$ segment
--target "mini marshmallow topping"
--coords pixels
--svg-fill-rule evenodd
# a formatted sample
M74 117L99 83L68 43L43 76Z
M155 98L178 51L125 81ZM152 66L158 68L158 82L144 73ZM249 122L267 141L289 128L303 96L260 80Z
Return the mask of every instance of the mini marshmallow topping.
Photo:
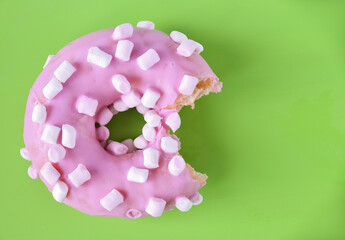
M82 164L78 164L77 168L75 168L72 172L68 174L68 177L71 182L75 187L79 187L80 186L86 182L91 179L91 175L87 168Z
M85 114L92 117L95 115L98 106L98 102L96 99L90 98L86 96L80 96L77 102L77 111L82 114Z
M52 192L52 194L55 200L59 202L63 202L67 195L68 191L68 186L62 181L58 181L54 186Z
M115 57L123 61L129 61L130 59L131 54L134 46L133 42L132 42L128 40L120 40L119 42L118 40L117 49L116 47Z
M110 63L112 59L112 56L109 54L103 51L97 47L91 47L88 52L87 59L88 62L96 65L102 68L107 68Z
M63 88L63 87L60 81L53 77L43 89L43 94L46 98L50 100L54 98Z
M120 25L115 28L113 33L112 36L113 40L118 40L128 38L132 36L133 32L133 28L131 24L129 23L125 23L121 25Z
M115 89L119 92L123 94L128 94L130 92L131 88L130 84L125 76L124 76L120 74L117 74L112 77L112 83Z
M75 147L76 139L76 129L72 126L68 124L64 124L63 126L62 124L62 145L68 148L74 149L73 148Z
M54 72L55 77L61 82L64 83L67 81L76 70L76 68L69 62L65 60L59 66Z
M140 21L137 23L137 27L142 28L150 29L150 30L154 29L155 26L153 22L149 21Z
M181 83L179 87L179 91L181 94L188 95L192 95L196 86L198 82L198 78L188 75L184 75L184 77L182 79Z
M170 36L174 42L178 43L182 43L183 41L188 40L187 36L184 34L178 31L172 31L170 34Z
M134 167L131 167L128 172L127 176L127 180L133 182L141 183L145 183L148 177L148 175L149 171L147 169L143 169Z
M41 140L44 142L51 144L56 144L57 140L58 137L61 130L59 127L53 125L47 124L46 124L42 134L41 136Z
M159 166L158 161L159 163L159 151L153 148L150 147L143 150L144 166L149 169L151 169L158 168Z
M147 70L160 61L160 58L157 52L153 49L149 49L139 57L137 58L137 62L140 68L145 71Z
M47 113L45 106L41 104L36 104L33 109L32 114L32 121L38 123L44 123L45 119L46 119Z
M102 207L109 211L111 211L120 204L123 203L124 199L123 195L117 190L115 189L113 189L104 197L100 200L100 205L101 203Z
M147 89L144 94L142 98L141 97L141 102L143 106L147 108L151 108L155 107L155 106L157 102L160 97L160 93L151 89Z

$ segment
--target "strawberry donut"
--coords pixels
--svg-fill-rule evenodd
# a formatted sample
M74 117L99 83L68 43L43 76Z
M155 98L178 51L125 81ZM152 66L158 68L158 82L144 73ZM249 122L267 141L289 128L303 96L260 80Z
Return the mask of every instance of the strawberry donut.
M41 72L30 91L27 102L24 126L24 137L25 147L20 151L23 158L32 162L28 170L29 176L34 179L39 177L46 185L56 201L64 203L86 214L101 216L125 218L136 218L148 216L158 217L165 211L171 210L175 207L181 211L187 211L194 205L201 203L203 197L197 192L206 182L207 176L197 172L187 164L178 152L181 146L179 139L168 132L175 132L180 126L181 122L178 112L184 105L194 106L194 101L209 92L219 92L222 85L199 53L203 50L202 45L190 39L185 35L177 31L171 32L170 36L160 31L154 30L154 23L147 21L140 21L135 28L129 22L110 29L101 30L84 36L68 44L55 55L49 56ZM118 142L109 140L109 131L106 126L114 116L130 108L136 108L143 116L146 123L142 128L142 134L136 138Z

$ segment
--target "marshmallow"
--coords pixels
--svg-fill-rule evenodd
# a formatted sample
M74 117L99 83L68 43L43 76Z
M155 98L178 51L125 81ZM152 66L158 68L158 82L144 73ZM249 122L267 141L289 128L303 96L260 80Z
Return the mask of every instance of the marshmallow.
M64 159L65 155L66 155L66 151L63 146L59 144L56 144L52 146L48 149L48 157L51 162L56 163L63 159Z
M199 43L195 41L194 40L195 47L195 51L200 54L204 49L202 45Z
M135 151L134 141L131 139L127 139L122 142L121 143L127 146L128 149L127 153L131 153Z
M170 114L167 118L165 122L171 129L174 133L178 128L179 130L179 128L181 124L181 120L179 114L177 112L173 112L175 113Z
M178 209L183 212L185 212L191 209L192 205L193 205L191 201L188 198L184 197L179 197L177 198L176 199L176 205L177 209Z
M100 203L102 206L104 208L110 212L111 211L120 204L123 203L124 199L123 195L118 191L118 190L114 189L113 190L109 192L106 196L101 199L100 198Z
M177 52L178 54L183 56L185 57L189 57L193 54L196 49L197 46L193 40L187 39L188 40L183 40L179 46L178 45Z
M68 191L68 186L62 181L58 181L54 186L52 192L52 194L55 200L59 202L63 202L67 195Z
M121 60L124 61L129 61L134 45L133 42L132 42L128 40L120 40L117 45L115 55L116 58Z
M150 198L149 202L145 210L148 214L154 217L158 217L161 216L164 210L166 203L166 201L160 198Z
M170 137L165 137L161 138L161 148L164 152L169 153L176 153L178 150L178 142L174 139Z
M129 109L127 105L120 99L116 101L115 101L113 105L113 107L116 111L121 112L123 112Z
M56 144L57 140L58 137L61 129L60 128L53 125L47 124L46 124L43 132L41 136L41 140L47 143L54 144Z
M149 110L151 111L147 111L144 115L144 120L147 122L148 126L152 127L156 127L160 125L161 123L162 116L161 118L154 110Z
M179 91L181 94L188 95L192 95L196 86L198 82L198 78L188 75L184 75L179 87Z
M63 124L62 127L62 145L68 148L74 149L73 148L75 147L76 137L76 131L74 127L70 125L66 124Z
M202 203L203 199L202 195L199 193L197 193L192 199L191 197L191 201L193 205L200 205L198 204Z
M135 139L134 142L134 146L139 149L141 149L146 148L147 144L147 142L143 136L144 135L141 135Z
M140 96L137 92L131 91L131 92L125 95L122 95L121 98L123 102L128 106L126 107L132 108L140 104Z
M43 94L46 98L50 100L51 99L55 97L63 88L62 84L57 79L53 77L43 89Z
M38 177L38 172L36 168L32 165L28 168L28 173L29 177L33 179L37 179Z
M69 172L68 177L74 186L77 187L81 186L82 184L91 179L91 177L90 173L87 169L83 164L78 164L77 168L70 173Z
M141 28L150 29L150 30L154 29L155 26L153 22L149 21L140 21L137 23L137 27Z
M47 114L46 107L44 105L40 104L36 104L33 109L32 114L32 121L38 123L43 123L45 121Z
M139 210L135 209L129 209L126 213L126 217L133 219L139 218L143 215L142 214Z
M104 126L99 126L101 127L96 128L96 135L98 140L103 141L108 139L110 134L109 130L108 128Z
M139 106L136 106L137 111L142 114L145 114L149 109L141 104L137 105Z
M149 171L147 169L143 169L134 167L131 167L128 172L127 176L127 180L133 182L141 183L145 183L148 177L148 175Z
M155 138L156 134L156 130L152 127L151 127L147 124L145 124L142 130L142 134L145 139L150 142L151 141Z
M47 59L43 67L43 69L49 64L51 60L55 55L48 55Z
M98 101L95 99L84 96L82 96L78 98L77 103L77 111L80 113L85 114L92 117L95 115L98 105Z
M141 97L141 102L143 105L144 106L148 108L153 108L157 102L160 97L160 93L151 89L147 89L144 94L142 98Z
M20 153L23 159L24 158L25 160L32 161L30 159L28 150L25 148L21 148L20 151Z
M99 66L103 68L106 68L110 63L112 59L112 56L109 54L101 50L97 47L90 47L88 53L87 58L87 62L92 63Z
M95 121L101 125L105 125L109 123L113 116L113 114L109 108L106 107L100 111L97 117L97 121Z
M124 23L124 24L117 26L114 30L112 37L114 40L118 40L128 38L132 36L133 32L133 28L131 24L129 23Z
M41 176L43 177L48 184L53 185L57 182L60 177L60 173L54 168L50 162L46 162L43 166L40 171Z
M106 150L114 155L122 155L127 153L128 151L128 147L124 144L123 144L115 141L111 141L108 145L106 149Z
M55 77L61 82L64 83L67 81L76 70L76 68L69 62L65 60L59 66L54 72Z
M152 67L154 65L161 60L158 54L155 50L151 48L151 49L148 50L143 54L137 58L137 62L140 68L145 71Z
M108 109L113 113L111 114L115 115L119 112L118 111L114 109L114 104L113 104L109 106L108 105ZM123 104L125 107L124 103Z
M188 40L187 36L184 34L178 31L172 31L170 34L171 39L175 42L177 43L181 43L186 40Z
M168 169L170 173L174 176L178 176L185 168L185 164L186 166L184 159L179 155L175 155L170 161L168 165Z
M112 83L116 90L121 93L124 94L128 94L130 92L131 88L131 86L126 77L120 74L117 74L112 77Z
M159 163L158 165L159 159L159 151L153 148L150 147L143 150L143 152L144 166L149 169L153 169L159 167Z

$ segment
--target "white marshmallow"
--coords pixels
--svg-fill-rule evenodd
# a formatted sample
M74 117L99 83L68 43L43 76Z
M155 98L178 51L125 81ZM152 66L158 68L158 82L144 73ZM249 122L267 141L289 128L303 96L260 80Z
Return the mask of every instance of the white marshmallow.
M103 51L97 47L90 47L88 53L87 58L87 62L97 65L103 68L106 68L110 63L112 59L112 56L109 54Z
M176 199L176 205L177 209L178 209L183 212L185 212L191 209L192 205L193 205L191 201L188 198L184 197L179 197L177 198Z
M196 86L198 82L198 78L197 78L193 76L188 75L184 75L179 87L179 91L181 94L188 95L192 95Z
M61 129L60 128L53 125L47 124L46 124L43 132L41 136L41 140L44 142L51 144L56 144L57 140L58 137Z
M29 177L33 179L37 179L38 177L38 172L36 168L32 165L28 168L28 173Z
M144 120L147 122L148 126L152 127L156 127L160 125L161 123L162 116L161 118L154 110L149 110L151 111L147 111L144 115Z
M185 162L183 158L179 155L175 155L170 161L168 165L168 169L170 173L174 176L178 176L185 168Z
M67 81L76 70L76 68L69 62L65 60L59 66L54 72L55 77L61 82L64 83Z
M127 176L127 180L133 182L141 183L145 183L148 177L148 175L149 171L147 169L143 169L134 167L131 167L128 172Z
M55 97L63 88L62 84L57 79L53 77L43 89L43 94L46 98L50 100L51 99Z
M181 120L179 114L177 112L173 112L175 113L170 114L167 118L165 122L171 129L174 133L177 129L179 129L181 124Z
M143 150L143 152L144 166L149 169L151 169L158 168L159 166L158 161L159 163L159 151L153 148L150 147Z
M178 43L182 43L184 41L188 39L186 35L178 31L172 31L170 34L170 36L174 42Z
M77 111L80 113L85 114L92 117L95 115L98 105L98 101L95 99L84 96L82 96L78 98L77 103Z
M51 60L55 55L48 55L47 59L43 67L43 69L49 64Z
M127 105L120 99L116 101L115 101L113 105L113 107L116 111L121 112L123 112L129 109Z
M38 123L44 123L44 122L46 119L47 114L46 107L44 105L40 104L36 104L33 109L32 114L32 121Z
M48 184L53 185L57 182L60 177L60 173L54 168L50 162L46 162L43 166L40 171L41 176L45 179Z
M123 102L128 106L126 107L132 108L140 104L140 97L141 97L137 92L133 91L131 91L131 92L125 95L122 95L121 98Z
M111 211L120 204L123 203L124 199L123 196L118 190L114 189L113 190L109 192L106 196L101 199L100 198L100 203L102 206L104 208L110 212Z
M178 54L183 56L185 57L189 57L193 54L196 49L197 46L193 40L187 39L188 40L183 40L179 46L178 45L177 52Z
M156 130L152 127L151 127L147 124L145 124L142 130L142 134L145 139L150 142L151 141L155 138L156 134Z
M69 172L68 177L74 186L77 187L81 186L82 184L91 179L91 175L89 171L87 169L83 164L78 164L77 168L70 173Z
M163 212L166 205L166 201L160 198L150 198L149 202L145 210L148 214L154 217L158 217L162 215Z
M134 142L134 146L139 149L141 149L146 148L147 144L147 142L143 136L144 135L141 135L135 139Z
M127 139L121 142L121 143L127 146L128 150L127 153L131 153L135 151L135 147L134 142L132 139Z
M30 161L32 160L30 159L28 150L25 148L21 148L20 151L20 153L23 159Z
M178 150L178 142L174 139L170 137L165 137L161 138L161 148L164 152L169 153L176 153Z
M131 24L129 23L125 23L116 27L113 32L112 37L114 40L118 40L128 38L132 36L133 32L133 28Z
M158 54L155 50L151 48L151 49L148 50L143 54L137 58L137 62L140 68L145 71L152 67L154 65L161 60Z
M113 116L113 114L109 108L106 107L100 111L97 117L97 122L101 125L105 125L109 123Z
M114 115L118 114L118 111L114 109L114 104L113 104L109 106L108 107L108 108L112 113ZM123 105L125 106L124 102Z
M193 40L195 45L195 51L200 54L204 49L202 45L199 43Z
M145 114L149 109L141 104L137 105L139 106L136 106L137 111L142 114Z
M199 193L197 193L191 200L192 204L194 205L198 205L202 203L203 199L202 195Z
M74 149L73 148L75 147L76 137L76 131L74 127L68 124L63 124L62 127L62 145L68 148Z
M128 40L120 40L117 45L115 55L116 58L121 60L124 61L129 61L134 45L133 42L132 42Z
M112 77L112 83L113 85L117 91L123 94L128 94L130 92L131 88L131 86L129 82L126 77L120 74L117 74Z
M140 21L137 23L137 27L142 28L150 29L150 30L154 29L155 26L153 22L149 21Z
M156 91L151 89L147 89L144 94L142 98L141 97L141 102L143 105L144 106L148 108L153 108L157 102L160 97L161 96L159 92Z
M51 162L56 163L63 159L64 159L65 155L66 155L66 151L63 146L59 144L56 144L52 146L48 149L48 157Z
M110 141L110 142L107 147L108 148L106 148L108 152L112 153L114 155L122 155L127 153L128 151L128 147L124 144L114 141Z
M52 192L52 194L55 200L59 202L63 202L65 199L67 195L68 191L68 186L62 181L58 181L54 186Z

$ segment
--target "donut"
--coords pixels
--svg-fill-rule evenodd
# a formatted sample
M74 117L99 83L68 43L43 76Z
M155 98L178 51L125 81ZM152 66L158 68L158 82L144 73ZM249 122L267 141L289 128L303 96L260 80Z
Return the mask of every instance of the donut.
M57 202L62 202L84 213L91 215L134 219L147 216L159 217L164 212L176 208L183 212L188 211L194 205L201 203L202 197L197 191L206 184L207 175L196 172L178 152L181 146L179 139L174 133L182 124L178 112L185 104L194 107L194 101L210 92L220 92L222 84L206 62L200 55L203 46L180 32L174 31L169 35L154 29L154 24L149 21L140 21L135 28L129 22L113 28L97 31L81 37L65 46L55 55L49 56L41 72L30 91L27 101L24 124L24 139L25 147L20 150L22 157L32 163L28 170L28 175L33 179L40 177ZM142 128L142 134L136 138L118 142L109 139L109 130L106 126L114 116L131 108L136 108L143 116L146 123Z

